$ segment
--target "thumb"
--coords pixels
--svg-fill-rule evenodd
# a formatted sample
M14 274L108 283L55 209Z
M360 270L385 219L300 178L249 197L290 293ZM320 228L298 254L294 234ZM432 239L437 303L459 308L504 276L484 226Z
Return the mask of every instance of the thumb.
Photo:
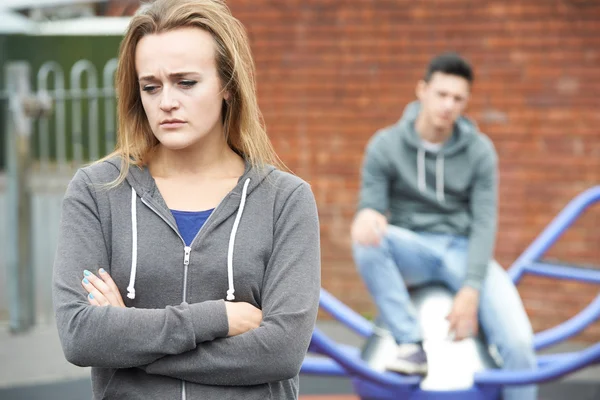
M453 310L446 316L446 320L449 321L449 329L451 330L455 329L457 320L454 310Z
M454 305L448 313L446 317L447 320L450 321L454 320L455 318L456 311Z

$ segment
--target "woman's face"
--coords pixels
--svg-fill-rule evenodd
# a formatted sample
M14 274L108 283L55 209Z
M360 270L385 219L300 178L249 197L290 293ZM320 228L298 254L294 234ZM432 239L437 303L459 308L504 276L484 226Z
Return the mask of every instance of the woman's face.
M228 93L223 91L216 66L214 38L207 32L198 28L182 28L166 32L144 36L138 43L135 56L135 62L142 103L150 126L155 136L162 145L171 150L183 149L203 141L208 137L223 134L223 127L221 115L222 101L228 97Z

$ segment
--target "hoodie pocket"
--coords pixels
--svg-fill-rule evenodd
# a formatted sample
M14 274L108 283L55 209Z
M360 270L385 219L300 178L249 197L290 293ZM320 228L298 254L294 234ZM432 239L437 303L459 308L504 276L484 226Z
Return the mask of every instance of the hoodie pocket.
M214 386L187 384L188 394L187 399L190 400L202 399L211 400L237 400L241 399L246 400L271 400L272 396L270 384L264 384L248 386Z
M446 216L438 213L429 213L414 211L409 215L409 229L416 231L439 231L440 226L446 226Z
M136 368L130 368L128 369L117 369L111 376L101 397L94 397L94 399L113 400L150 400L177 399L181 399L181 381L176 379L171 378L158 375L149 375L140 369Z

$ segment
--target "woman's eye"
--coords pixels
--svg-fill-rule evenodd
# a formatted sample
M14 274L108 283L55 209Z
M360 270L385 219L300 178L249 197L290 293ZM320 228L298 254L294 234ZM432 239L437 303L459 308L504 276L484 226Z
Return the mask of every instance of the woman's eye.
M194 86L197 82L198 81L190 80L182 80L184 81L180 81L180 85L186 88L190 88Z
M154 92L157 88L157 86L153 85L145 85L147 86L143 86L142 90L146 92L150 92L150 93Z

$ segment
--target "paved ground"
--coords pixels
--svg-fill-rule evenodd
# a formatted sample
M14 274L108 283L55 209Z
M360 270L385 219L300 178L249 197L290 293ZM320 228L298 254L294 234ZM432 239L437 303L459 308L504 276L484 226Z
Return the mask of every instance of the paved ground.
M81 400L90 398L89 369L73 366L64 359L55 328L51 326L40 326L25 334L17 336L11 335L4 326L0 325L0 400ZM558 382L541 386L540 400L587 400L600 399L600 366L582 371ZM302 376L301 383L302 400L353 400L351 384L345 379L335 378L306 377ZM344 328L334 323L323 322L318 325L331 337L339 342L354 345L361 345L361 339ZM553 350L558 351L571 351L582 347L575 344L570 344ZM324 397L317 395L333 395Z

